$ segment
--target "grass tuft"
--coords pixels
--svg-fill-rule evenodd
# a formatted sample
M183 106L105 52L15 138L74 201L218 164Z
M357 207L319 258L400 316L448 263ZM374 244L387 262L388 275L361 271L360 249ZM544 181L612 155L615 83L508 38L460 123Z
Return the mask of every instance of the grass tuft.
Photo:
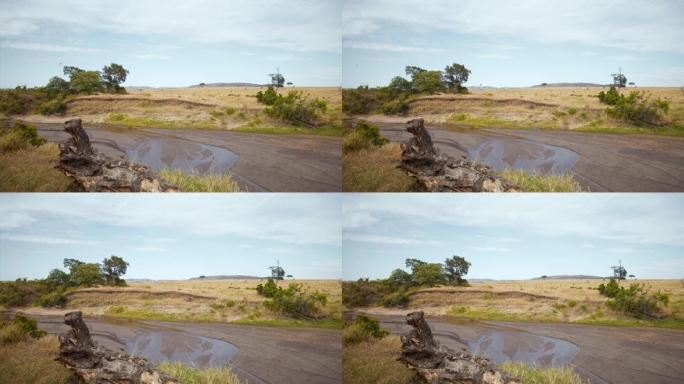
M31 339L8 345L0 346L0 384L51 384L66 383L71 376L71 372L59 363L54 360L59 350L59 342L56 336L50 335L37 339Z
M157 366L162 371L174 377L184 384L239 384L243 383L228 367L201 369L190 367L179 362L163 362Z
M400 146L394 142L380 147L373 146L363 149L343 154L342 188L344 192L404 192L416 190L416 181L398 168L400 162L401 152Z
M576 374L571 367L566 366L546 368L538 368L519 362L506 362L499 365L499 369L519 379L526 384L589 384L589 382Z
M398 336L389 336L382 339L358 343L345 346L343 350L343 383L347 384L364 383L387 384L408 384L414 376L414 372L396 360L400 356L401 344Z
M200 175L188 174L178 169L165 169L159 172L159 176L172 184L177 186L182 192L240 192L241 188L237 182L233 180L229 174L215 175Z
M0 191L7 192L66 192L74 182L56 168L59 156L59 150L57 145L53 143L48 143L36 148L32 147L10 151L0 153Z
M584 191L581 185L574 179L572 175L568 173L547 175L547 176L536 175L519 169L506 169L499 172L499 176L518 186L525 192L580 192Z

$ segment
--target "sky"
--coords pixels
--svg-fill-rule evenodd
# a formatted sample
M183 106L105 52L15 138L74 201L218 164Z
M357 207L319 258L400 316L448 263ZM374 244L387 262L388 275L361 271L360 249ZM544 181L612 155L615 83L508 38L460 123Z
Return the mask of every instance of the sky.
M270 274L269 268L279 260L286 273L301 279L339 279L341 275L341 195L335 194L15 194L0 195L0 280L13 280L17 278L43 278L54 268L62 268L63 258L75 258L85 262L100 262L111 255L121 256L130 264L125 279L182 279L207 275L243 275L264 276Z
M610 75L621 68L628 80L642 86L684 86L684 0L461 0L457 1L439 0L410 1L404 0L345 0L343 11L343 87L372 86L386 85L395 76L404 76L404 66L412 65L438 71L455 62L463 64L473 72L467 85L478 86L516 87L559 82L590 82L604 84L612 82Z
M682 279L684 275L684 199L682 194L593 194L345 194L343 202L343 280L386 278L396 268L405 269L404 259L415 258L428 262L441 262L454 255L462 256L472 264L467 278L508 280L533 278L545 275L584 275L607 276L612 274L610 267L621 262L630 274L642 279L653 278Z
M98 70L112 62L121 64L131 71L124 86L186 86L203 82L250 82L262 84L271 81L267 75L279 69L287 80L302 86L339 86L341 79L341 0L191 0L177 1L155 0L105 0L101 1L79 0L28 0L22 1L0 0L0 88L44 85L53 76L62 76L62 66L68 65L90 70Z

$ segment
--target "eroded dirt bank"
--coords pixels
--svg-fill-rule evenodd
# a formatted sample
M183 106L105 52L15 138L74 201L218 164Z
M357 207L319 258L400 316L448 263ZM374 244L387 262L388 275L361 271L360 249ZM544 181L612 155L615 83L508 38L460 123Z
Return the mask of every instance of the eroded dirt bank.
M107 127L83 124L95 149L113 158L124 156L154 168L177 168L202 174L221 172L230 172L242 187L252 191L292 192L296 191L319 192L335 192L341 189L341 144L340 138L299 135L295 136L256 134L223 131L146 129L138 128ZM53 123L29 122L37 127L39 134L51 141L61 141L68 137L61 124Z
M629 327L613 327L550 323L519 323L488 321L476 321L449 319L442 317L427 317L436 340L453 349L466 348L473 352L488 355L493 361L517 360L544 366L555 364L569 364L581 375L589 379L594 384L630 384L654 383L671 384L680 383L684 373L684 330ZM410 329L403 315L370 315L380 320L382 327L395 334L403 333Z
M497 170L508 167L530 170L543 174L553 171L571 171L582 185L592 191L636 192L659 192L684 191L684 137L675 137L636 135L615 135L565 131L555 131L535 130L446 128L433 124L426 123L434 144L447 155L454 157L466 156L472 160L483 162ZM401 142L410 139L410 134L406 132L404 123L392 122L372 122L380 127L382 135L395 142Z
M147 357L153 361L176 360L202 367L226 364L240 377L256 384L297 383L311 384L318 383L341 383L341 332L335 330L261 327L232 325L231 324L116 320L99 318L85 318L94 340L106 347L115 350L122 348ZM61 315L54 316L30 315L38 320L39 327L56 334L62 333L68 329Z

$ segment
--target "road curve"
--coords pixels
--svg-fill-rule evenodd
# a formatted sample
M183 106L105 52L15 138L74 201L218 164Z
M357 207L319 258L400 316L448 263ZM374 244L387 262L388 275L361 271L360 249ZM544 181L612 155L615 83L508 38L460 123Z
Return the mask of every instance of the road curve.
M152 140L158 141L162 140L173 141L178 148L172 156L182 156L186 154L183 143L196 147L198 144L225 149L237 155L237 159L231 167L230 172L238 182L249 191L282 192L339 192L341 188L341 138L305 135L276 135L247 133L224 131L200 130L105 127L88 124L83 124L95 148L106 155L116 158L127 155L126 151ZM63 125L54 123L28 122L37 127L38 132L48 140L58 142L69 137L63 130Z
M684 330L655 328L631 327L615 327L554 323L520 323L488 321L481 322L471 321L456 321L438 317L431 317L427 319L437 340L448 347L456 349L465 348L483 335L493 331L516 335L530 335L561 340L574 344L580 349L569 364L581 375L590 380L594 384L642 384L646 383L659 384L669 384L682 383L684 379ZM404 316L392 315L370 315L379 319L382 327L396 334L408 331L410 327L405 322ZM509 350L519 347L508 345ZM520 348L530 347L521 343ZM542 366L546 365L544 361L538 361ZM526 340L523 336L520 340Z
M620 135L565 131L496 129L446 129L434 124L426 124L437 147L444 153L454 157L468 156L470 152L489 140L502 140L510 144L524 142L559 147L575 152L579 157L572 170L579 182L592 191L635 192L684 192L684 137L673 137L649 135ZM395 142L405 142L411 136L405 131L403 123L372 122L380 127L382 135ZM519 155L525 156L526 152Z
M238 350L229 364L234 373L253 384L338 384L342 382L341 351L341 332L337 330L302 328L276 328L213 323L142 321L119 320L98 318L86 318L85 320L95 340L103 346L115 350L125 347L125 343L145 332L167 332L173 335L198 336L225 341L235 346ZM63 316L30 315L37 319L39 327L57 335L69 329L63 322Z

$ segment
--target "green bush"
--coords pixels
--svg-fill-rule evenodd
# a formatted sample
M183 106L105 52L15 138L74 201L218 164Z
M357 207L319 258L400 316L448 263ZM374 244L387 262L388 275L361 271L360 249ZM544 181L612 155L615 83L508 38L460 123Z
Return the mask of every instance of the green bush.
M668 115L670 107L669 101L659 98L652 100L645 92L633 91L626 97L618 92L615 87L611 87L607 94L602 91L598 94L599 101L612 107L606 108L606 113L613 118L630 121L639 125L644 125L661 126L670 122Z
M224 113L227 115L231 115L235 113L236 111L236 109L232 107L227 107L226 109L225 107Z
M359 120L353 129L347 131L343 139L343 153L348 153L357 151L374 146L381 146L389 142L389 140L381 136L378 127Z
M257 285L256 290L258 294L265 297L270 298L274 297L276 293L277 293L279 288L276 283L272 278L269 278L266 283L265 285L259 284Z
M60 308L65 306L68 300L66 296L63 291L58 290L44 295L39 298L36 302L39 305L43 307L60 307Z
M261 103L267 105L274 105L279 96L280 96L275 89L271 86L269 86L265 92L259 91L256 95L257 100Z
M398 114L401 115L405 115L409 112L410 107L407 101L403 98L397 98L397 99L389 101L383 104L381 108L382 113L388 115Z
M34 89L29 89L23 86L14 89L4 90L0 90L0 112L10 115L27 114L35 110L36 106L46 100L47 100L47 94Z
M386 307L400 307L402 308L407 306L410 300L410 298L406 290L399 290L401 291L394 292L385 296L382 300L382 305Z
M4 322L0 323L0 345L6 345L24 341L30 338L37 339L47 334L46 332L38 328L36 320L31 318L26 317L20 314L16 314L12 320L8 322Z
M318 292L310 293L302 292L302 288L301 284L291 283L286 290L279 287L271 299L265 301L264 306L272 311L281 313L298 318L317 319L321 317L321 307L325 305L327 301L327 296Z
M318 117L327 111L327 101L316 98L312 100L304 97L302 92L294 91L289 91L287 96L278 95L272 104L264 103L271 106L264 109L264 113L273 118L293 123L297 125L302 124L310 126L317 126Z
M60 96L45 102L41 104L38 108L38 112L43 115L63 115L67 110L67 105L64 98Z
M368 279L360 279L354 282L343 282L342 291L342 300L343 304L349 307L365 307L378 304L382 301L385 296L391 294L393 291L393 287L384 280L376 280L372 281Z
M616 87L612 86L611 86L608 92L601 91L598 95L599 100L603 103L609 105L616 105L622 96L619 92Z
M390 333L380 327L377 319L368 317L364 315L358 315L354 321L346 324L343 333L343 341L345 345L353 344L374 339L382 339Z
M0 283L0 305L7 307L16 307L25 306L31 304L41 293L42 286L34 282L30 282L25 279L18 279L14 282L4 282Z
M342 108L343 112L351 114L366 114L374 112L382 105L387 102L392 100L392 97L389 92L385 92L381 89L370 89L367 87L359 87L356 89L344 89L342 92Z
M633 283L626 289L620 286L615 279L611 279L607 285L601 284L598 289L601 294L610 298L606 303L612 309L621 311L639 318L643 317L660 319L668 316L669 314L667 307L669 303L669 294L659 291L652 294L645 285L637 283Z

